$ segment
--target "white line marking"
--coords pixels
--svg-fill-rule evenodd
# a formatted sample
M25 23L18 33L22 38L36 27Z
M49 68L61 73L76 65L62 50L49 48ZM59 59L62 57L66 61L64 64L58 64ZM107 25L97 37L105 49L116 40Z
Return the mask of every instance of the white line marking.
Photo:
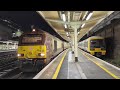
M68 54L68 70L67 79L69 79L69 61L71 61L72 57L72 53L71 50Z
M87 79L86 75L84 74L79 64L77 62L76 64L77 68L80 74L82 79Z
M72 57L72 52L70 50L68 57L68 62L73 62Z

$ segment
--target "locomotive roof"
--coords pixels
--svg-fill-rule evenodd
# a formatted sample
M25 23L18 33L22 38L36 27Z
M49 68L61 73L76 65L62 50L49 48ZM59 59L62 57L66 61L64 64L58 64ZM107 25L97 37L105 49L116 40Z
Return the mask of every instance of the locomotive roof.
M21 35L32 34L41 34L42 32L42 34L46 32L42 30L38 30L34 32L31 32L33 31L24 33Z

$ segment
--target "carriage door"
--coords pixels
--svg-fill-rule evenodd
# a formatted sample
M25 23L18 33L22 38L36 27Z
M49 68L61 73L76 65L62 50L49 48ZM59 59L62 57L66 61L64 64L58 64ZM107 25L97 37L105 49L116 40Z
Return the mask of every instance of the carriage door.
M54 40L54 51L57 51L57 41Z

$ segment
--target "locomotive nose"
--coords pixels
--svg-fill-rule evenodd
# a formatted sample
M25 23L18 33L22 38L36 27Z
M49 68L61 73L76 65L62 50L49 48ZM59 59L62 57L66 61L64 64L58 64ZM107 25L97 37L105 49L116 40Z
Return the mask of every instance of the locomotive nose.
M27 53L27 58L31 58L33 54L31 51Z
M32 52L27 53L30 55L32 55Z

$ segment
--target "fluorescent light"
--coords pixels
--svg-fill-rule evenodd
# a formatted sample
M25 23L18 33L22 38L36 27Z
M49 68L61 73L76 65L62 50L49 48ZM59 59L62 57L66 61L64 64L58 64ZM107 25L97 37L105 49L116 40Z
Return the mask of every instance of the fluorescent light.
M70 33L66 32L66 35L69 36L69 34Z
M68 32L65 33L68 34Z
M87 16L86 20L89 20L93 13L91 13Z
M65 23L64 27L67 28L67 25Z
M86 16L88 12L87 10L83 18L82 19L83 21Z
M66 20L65 14L62 14L63 21L67 21Z
M86 23L82 24L81 28L83 28L85 24Z

